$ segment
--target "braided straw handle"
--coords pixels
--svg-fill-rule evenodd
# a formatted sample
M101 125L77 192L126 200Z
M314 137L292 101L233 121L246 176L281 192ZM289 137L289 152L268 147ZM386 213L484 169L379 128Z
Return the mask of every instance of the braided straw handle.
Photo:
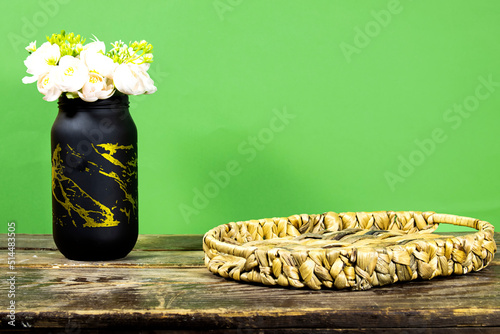
M493 225L485 221L452 215L429 212L407 211L403 212L382 211L378 212L337 213L329 212L318 215L295 215L288 217L234 222L213 228L205 234L203 241L205 264L210 271L223 277L242 281L299 288L306 287L313 289L329 288L363 290L397 282L467 273L480 270L490 263L496 251ZM447 236L432 234L440 222L444 223L475 228L478 232L461 236Z

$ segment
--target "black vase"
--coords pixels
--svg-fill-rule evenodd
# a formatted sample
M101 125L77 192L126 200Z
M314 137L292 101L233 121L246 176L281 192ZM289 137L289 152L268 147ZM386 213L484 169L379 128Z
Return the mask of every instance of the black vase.
M125 257L133 248L138 236L137 132L135 124L129 112L128 95L116 94L111 97L93 102L86 102L78 98L69 100L65 95L59 98L59 111L51 130L52 164L53 238L60 252L66 257L73 260L111 260Z

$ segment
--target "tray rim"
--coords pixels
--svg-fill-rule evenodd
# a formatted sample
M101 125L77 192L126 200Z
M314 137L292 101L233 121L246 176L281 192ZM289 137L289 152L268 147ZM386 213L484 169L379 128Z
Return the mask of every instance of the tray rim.
M391 264L397 264L392 257L395 251L406 250L412 261L421 260L427 257L421 254L423 248L430 243L436 248L435 241L445 239L437 247L444 247L447 262L460 256L454 254L465 249L467 256L464 265L455 262L452 270L444 269L445 265L441 264L441 271L434 269L433 274L415 274L413 270L410 278L395 275L388 284L420 278L429 279L439 276L448 276L452 274L466 274L472 271L479 271L490 263L496 251L496 244L494 240L494 226L488 222L473 218L447 214L436 213L432 211L386 211L337 213L329 211L322 214L300 215L234 222L220 225L211 229L204 235L203 244L205 255L205 264L212 273L238 281L261 283L267 285L293 286L297 288L308 287L312 289L331 288L351 288L355 290L363 290L376 286L384 285L369 279L373 274L373 258L369 268L361 267L356 255L360 252L365 256L364 251L361 247L323 248L312 248L300 251L286 250L279 247L263 250L255 246L247 247L244 243L240 245L228 242L237 230L248 227L253 231L266 228L266 235L259 240L280 238L284 236L269 237L273 225L286 223L295 227L298 232L304 222L314 220L307 229L300 234L308 233L312 226L328 219L337 219L337 231L353 227L371 226L365 230L377 229L373 222L377 219L386 219L390 222L391 230L395 230L394 226L407 228L409 234L421 231L432 232L442 223L473 228L478 232L458 236L438 238L430 240L418 239L405 245L393 245L374 249L378 258L382 253L391 254ZM356 274L356 283L351 282L341 284L331 275L335 282L322 281L317 279L314 272L331 271L331 264L318 260L318 252L323 253L327 256L337 253L337 257L342 256L351 278L353 269ZM420 251L413 249L411 253L407 250L414 248L418 241ZM316 266L312 273L307 267ZM288 265L286 274L282 268ZM419 262L423 267L428 264ZM282 263L276 262L279 257ZM443 264L443 257L439 259ZM370 225L367 219L372 221Z

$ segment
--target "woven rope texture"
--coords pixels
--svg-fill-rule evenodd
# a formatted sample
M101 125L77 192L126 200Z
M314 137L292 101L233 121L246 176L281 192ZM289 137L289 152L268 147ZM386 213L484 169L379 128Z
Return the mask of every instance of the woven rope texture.
M381 211L377 212L338 213L330 212L318 215L296 215L288 217L245 221L221 225L207 232L203 240L206 267L213 273L234 280L297 288L308 287L312 289L329 288L363 290L397 282L467 273L480 270L490 263L496 251L496 245L493 238L494 228L490 223L470 218L431 212L408 211L404 212ZM439 223L451 224L475 228L478 232L460 236L448 236L433 234Z

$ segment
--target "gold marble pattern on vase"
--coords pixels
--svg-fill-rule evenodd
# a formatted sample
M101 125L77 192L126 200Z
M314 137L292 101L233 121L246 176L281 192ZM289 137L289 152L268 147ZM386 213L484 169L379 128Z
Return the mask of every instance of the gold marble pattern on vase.
M137 215L137 194L131 189L130 184L136 184L137 174L137 159L133 145L123 145L108 143L92 145L93 150L86 158L72 147L66 144L66 161L71 158L77 161L84 161L85 165L77 171L67 166L64 162L62 149L60 143L55 147L52 157L52 191L54 200L64 208L71 220L74 226L77 226L77 216L83 220L83 227L107 227L118 226L121 222L116 217L117 210L125 215L129 222L131 215ZM70 176L74 173L84 173L91 177L95 173L113 180L122 192L121 200L116 200L115 205L111 206L106 205L87 190L85 182L78 183ZM123 153L128 159L118 159L119 152ZM63 224L60 218L58 223Z

